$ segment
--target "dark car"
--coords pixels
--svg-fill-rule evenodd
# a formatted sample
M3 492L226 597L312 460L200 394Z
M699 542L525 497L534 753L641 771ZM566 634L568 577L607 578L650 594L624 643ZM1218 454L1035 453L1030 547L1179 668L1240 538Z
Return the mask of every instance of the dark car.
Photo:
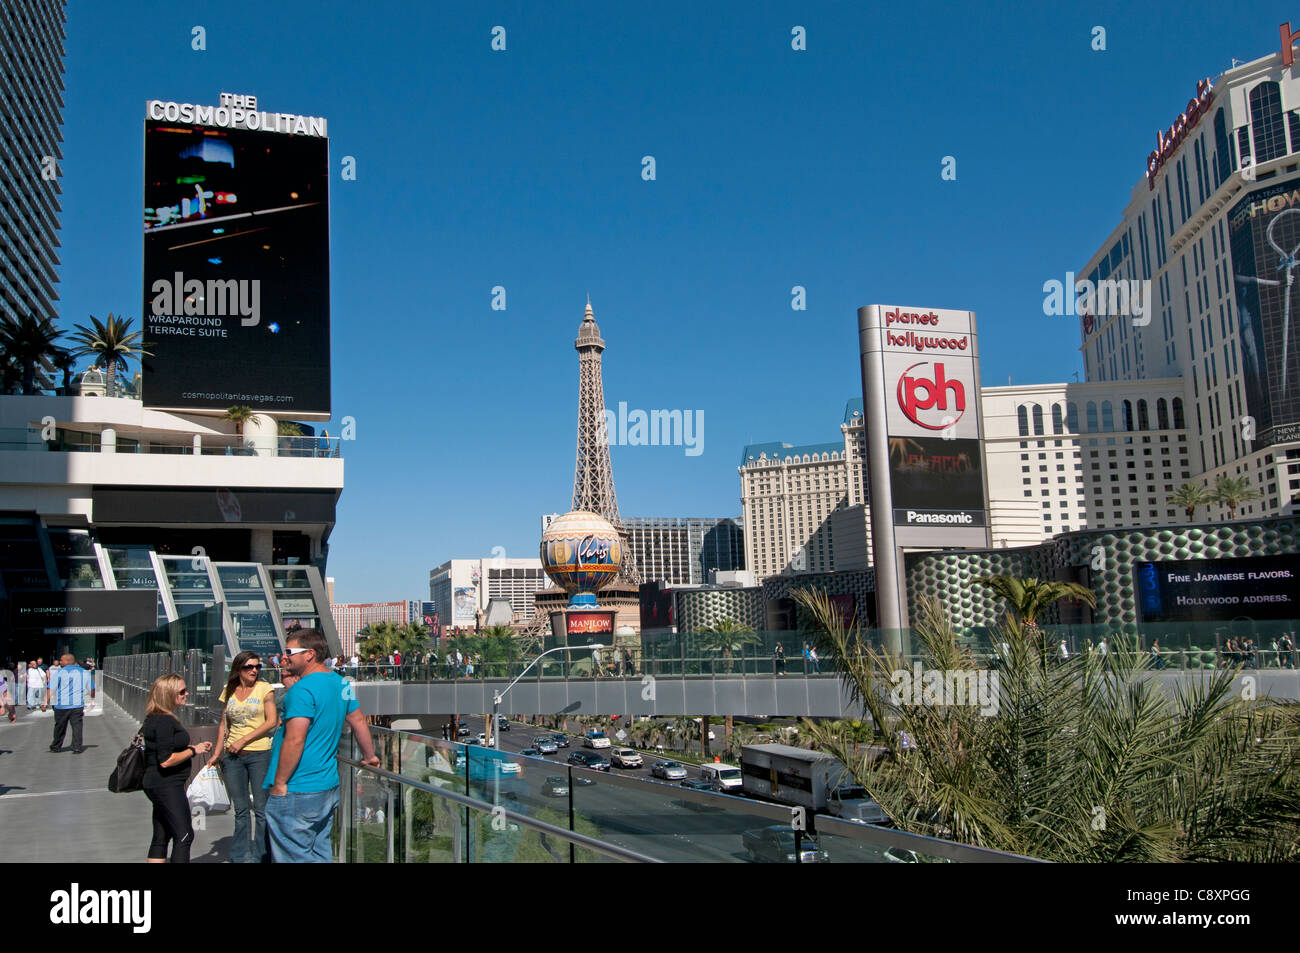
M498 716L498 728L500 732L509 732L511 729L510 723L506 717L502 715L503 716Z
M796 863L795 842L795 831L786 826L775 825L747 831L742 834L742 845L752 861L784 863ZM803 833L797 859L805 863L827 862L829 858L827 853L821 849L815 836Z
M568 735L556 733L550 737L554 741L558 748L570 748L570 740Z
M608 772L611 767L610 762L601 756L590 751L574 751L567 758L568 763L593 770Z
M543 783L541 790L542 794L549 797L567 797L569 793L569 786L567 781L564 777L558 776L548 776Z

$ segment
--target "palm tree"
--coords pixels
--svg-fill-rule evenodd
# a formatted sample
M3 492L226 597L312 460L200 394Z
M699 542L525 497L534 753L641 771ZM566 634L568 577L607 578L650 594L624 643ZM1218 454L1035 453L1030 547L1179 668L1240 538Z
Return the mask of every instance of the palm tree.
M1082 656L1042 669L1027 650L1020 617L1008 614L998 635L1012 647L1004 669L989 673L961 649L957 631L936 599L923 602L913 629L927 670L961 676L967 686L976 682L979 705L925 701L903 687L904 658L864 648L860 631L838 619L824 593L802 590L794 594L830 646L849 695L862 705L880 731L875 748L854 754L849 734L835 723L805 724L817 747L840 759L899 829L1060 862L1300 861L1300 735L1296 713L1271 699L1247 700L1234 687L1234 670L1222 669L1168 692L1147 673L1148 657L1124 644L1116 645L1108 673Z
M1194 520L1195 511L1197 507L1213 502L1212 495L1199 483L1185 483L1169 497L1169 501L1175 505L1183 507L1189 521Z
M280 421L277 425L277 435L281 437L298 437L303 435L302 426L296 422L286 421Z
M227 409L224 415L225 419L232 421L235 425L237 435L242 437L244 425L255 415L251 408L245 405L236 405Z
M1024 627L1037 627L1037 617L1054 603L1064 598L1079 599L1096 608L1096 597L1089 589L1077 583L1040 580L1034 577L1023 579L1007 575L976 577L972 582L983 586L1005 601L1009 612L1013 612Z
M732 619L727 618L701 628L696 631L696 644L698 648L719 653L720 657L725 661L724 671L729 672L733 670L734 653L743 652L745 646L760 644L752 629Z
M104 367L109 381L109 396L116 396L119 365L125 365L131 360L139 360L146 356L153 356L141 340L143 332L131 330L132 318L116 318L110 311L104 323L90 315L91 327L80 325L76 326L77 333L71 339L76 346L74 357L93 356L95 366Z
M0 361L13 370L6 377L20 375L22 393L30 395L54 386L49 376L59 365L60 356L66 353L55 343L64 333L55 327L51 319L23 315L16 318L7 317L0 326Z
M1261 493L1255 488L1247 477L1231 477L1223 474L1216 480L1212 494L1212 502L1228 507L1229 513L1229 520L1235 519L1237 509L1241 504L1261 499Z

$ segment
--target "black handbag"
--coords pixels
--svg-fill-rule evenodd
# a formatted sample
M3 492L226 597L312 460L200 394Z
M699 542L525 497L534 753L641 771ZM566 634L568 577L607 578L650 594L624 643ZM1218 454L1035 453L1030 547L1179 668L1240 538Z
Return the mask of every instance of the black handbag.
M141 790L145 770L144 741L141 729L126 749L119 755L115 768L108 781L108 789L114 793L128 793Z

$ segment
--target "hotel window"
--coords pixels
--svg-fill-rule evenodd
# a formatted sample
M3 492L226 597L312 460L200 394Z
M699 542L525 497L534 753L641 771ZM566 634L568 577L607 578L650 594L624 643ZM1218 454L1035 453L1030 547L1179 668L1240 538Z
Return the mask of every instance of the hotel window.
M1280 101L1280 85L1275 82L1263 82L1250 91L1249 98L1251 121L1254 132L1254 146L1257 165L1287 153Z

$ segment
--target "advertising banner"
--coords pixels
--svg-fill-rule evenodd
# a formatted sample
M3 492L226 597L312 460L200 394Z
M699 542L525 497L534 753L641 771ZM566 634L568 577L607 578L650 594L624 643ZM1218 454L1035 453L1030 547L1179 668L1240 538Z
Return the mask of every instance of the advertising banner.
M1133 570L1140 620L1144 622L1178 622L1250 620L1300 620L1300 555L1282 555L1237 559L1138 562Z
M613 633L614 611L589 611L585 612L571 612L566 615L566 631L570 639L595 639L600 636L607 636Z
M891 482L895 519L899 526L985 526L984 489L979 440L973 439L948 440L934 437L891 437L889 441Z
M1246 410L1255 423L1252 445L1255 449L1300 438L1300 335L1297 331L1300 290L1292 285L1295 270L1300 266L1300 191L1293 182L1254 190L1234 206L1228 218L1228 234L1231 251Z
M144 271L143 341L152 355L142 362L143 405L151 408L224 410L236 404L275 413L326 414L330 412L330 345L328 140L322 136L204 125L153 118L145 122Z
M474 624L476 620L477 602L477 590L472 587L458 587L453 590L453 625Z

